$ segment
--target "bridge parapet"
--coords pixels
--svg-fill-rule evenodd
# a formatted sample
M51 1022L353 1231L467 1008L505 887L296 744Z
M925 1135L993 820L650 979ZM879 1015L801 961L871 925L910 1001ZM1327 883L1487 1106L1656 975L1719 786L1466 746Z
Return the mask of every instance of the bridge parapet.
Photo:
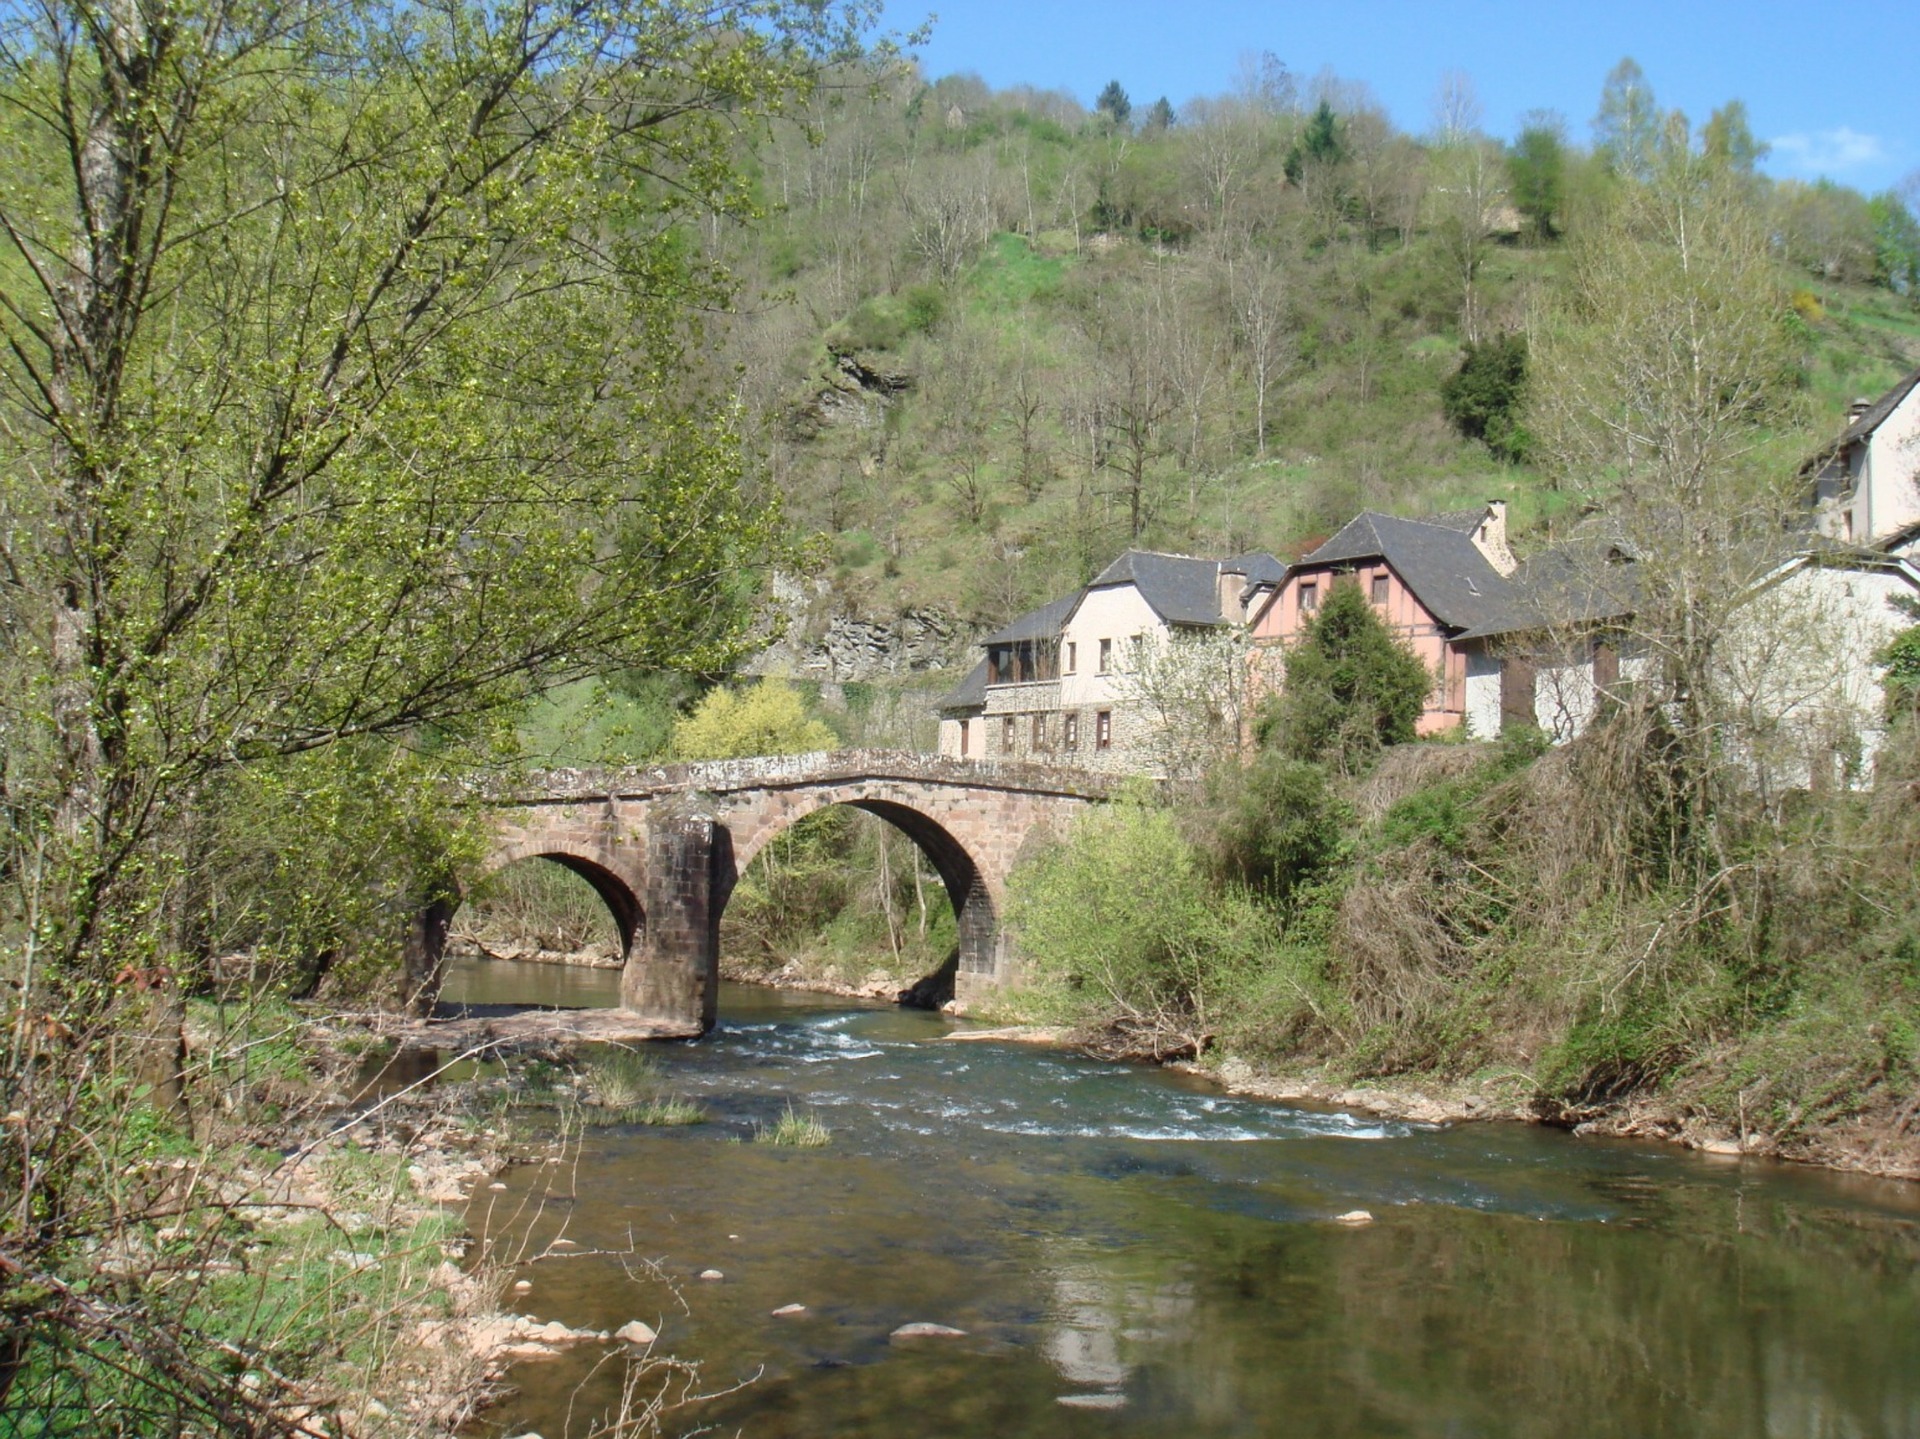
M621 768L605 767L560 768L538 771L501 787L487 797L493 804L538 804L590 800L640 800L678 793L730 794L865 780L885 780L1098 801L1114 798L1126 782L1122 777L1071 767L1031 763L957 759L913 751L857 749Z

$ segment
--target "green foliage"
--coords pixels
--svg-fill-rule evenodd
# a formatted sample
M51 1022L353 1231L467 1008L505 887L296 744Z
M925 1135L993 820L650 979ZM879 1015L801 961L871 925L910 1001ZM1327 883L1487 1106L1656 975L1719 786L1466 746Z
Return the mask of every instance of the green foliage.
M1660 114L1653 92L1639 64L1630 57L1625 57L1610 71L1604 83L1599 109L1593 122L1594 150L1615 176L1631 180L1644 180L1651 175L1660 141Z
M1260 741L1297 760L1323 761L1347 770L1363 766L1382 747L1411 740L1435 679L1416 656L1393 636L1354 580L1340 580L1333 584L1297 643L1287 652L1282 692L1268 704L1258 723Z
M1126 126L1131 116L1132 106L1126 90L1117 79L1112 79L1103 87L1096 100L1096 111L1106 119L1109 124L1117 128Z
M1713 112L1701 133L1702 151L1707 160L1716 167L1736 176L1751 177L1758 163L1770 153L1770 146L1753 135L1744 102L1734 99Z
M846 319L827 333L826 344L838 354L864 350L886 351L896 349L912 336L932 331L946 315L947 297L944 288L930 282L907 286L898 292L872 296L861 301Z
M1532 123L1523 128L1507 155L1510 196L1536 241L1552 239L1557 231L1557 223L1564 206L1566 158L1564 140L1557 125L1550 123Z
M1342 155L1339 121L1328 101L1322 100L1313 112L1301 133L1287 153L1283 169L1288 183L1296 185L1301 183L1310 164L1326 169L1337 163Z
M1872 197L1867 205L1874 238L1874 281L1920 304L1920 223L1899 194L1889 191Z
M790 1101L784 1112L770 1125L755 1124L754 1137L756 1142L783 1147L812 1148L826 1147L831 1142L831 1130L815 1115L802 1115L796 1112Z
M723 759L764 755L794 754L835 748L838 739L826 724L808 714L801 693L787 681L765 677L747 688L719 687L709 692L692 711L674 724L672 748L675 757L684 760Z
M1237 995L1257 979L1280 936L1273 914L1239 890L1221 894L1210 882L1197 850L1182 837L1173 813L1128 800L1081 818L1067 839L1019 869L1010 882L1009 922L1033 970L1033 993L1040 1008L1062 1020L1111 1034L1110 1045L1122 1052L1162 1055L1203 1050L1229 1019Z
M1887 714L1890 719L1920 715L1920 625L1913 625L1900 632L1879 653L1876 660L1883 670L1882 679Z
M1265 749L1248 764L1223 766L1210 776L1209 819L1217 872L1278 904L1287 902L1301 886L1321 878L1347 855L1356 821L1353 811L1334 792L1322 767L1286 756L1278 750Z
M1526 403L1527 344L1524 334L1515 332L1478 343L1469 342L1459 369L1441 387L1442 409L1449 421L1465 436L1482 441L1499 458L1512 464L1526 460L1530 440L1522 422Z

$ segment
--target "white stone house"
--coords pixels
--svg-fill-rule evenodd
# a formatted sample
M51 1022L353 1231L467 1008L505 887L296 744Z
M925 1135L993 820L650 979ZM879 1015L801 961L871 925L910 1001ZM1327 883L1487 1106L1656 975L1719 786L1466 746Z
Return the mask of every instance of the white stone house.
M1897 545L1901 554L1920 547L1920 372L1918 368L1876 399L1855 401L1838 438L1807 461L1801 472L1812 481L1816 528L1826 537L1843 545L1876 546Z
M1763 795L1865 781L1887 732L1879 655L1889 641L1913 621L1893 603L1900 595L1920 600L1920 564L1879 550L1832 546L1810 548L1781 562L1757 581L1735 610L1715 649L1714 696L1723 752ZM1471 631L1460 638L1483 646L1483 659L1468 675L1468 721L1472 734L1491 738L1515 721L1536 725L1558 744L1583 734L1610 698L1620 698L1649 672L1654 661L1636 641L1632 620L1636 560L1618 542L1590 537L1554 546L1529 560L1517 576L1524 602L1516 618Z
M1194 640L1235 633L1244 626L1250 605L1283 580L1286 567L1271 554L1257 553L1221 560L1128 550L1081 591L1028 613L982 639L983 659L940 707L940 753L957 758L1035 760L1114 772L1161 773L1165 769L1164 716L1143 696L1139 675L1143 657L1162 654Z
M1915 622L1895 601L1920 601L1920 567L1910 560L1874 551L1837 549L1804 553L1783 563L1761 581L1740 608L1720 644L1715 675L1717 708L1726 718L1730 754L1762 794L1867 783L1888 731L1880 654L1894 637Z

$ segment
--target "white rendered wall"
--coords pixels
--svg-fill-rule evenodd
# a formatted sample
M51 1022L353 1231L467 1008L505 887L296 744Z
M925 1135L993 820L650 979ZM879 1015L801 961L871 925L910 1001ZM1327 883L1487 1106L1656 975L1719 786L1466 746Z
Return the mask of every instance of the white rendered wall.
M1739 610L1721 646L1715 697L1729 721L1743 763L1756 784L1771 789L1804 788L1836 775L1863 783L1885 735L1884 698L1876 656L1892 637L1913 622L1888 603L1896 595L1915 596L1916 587L1904 573L1803 565L1763 591Z
M1920 384L1916 386L1871 435L1856 490L1855 539L1862 543L1874 543L1920 518Z
M1473 648L1466 653L1465 718L1468 735L1475 739L1488 740L1498 737L1502 728L1501 686L1502 682L1502 662L1482 648Z
M1164 637L1167 627L1132 584L1124 584L1087 592L1062 631L1062 666L1069 642L1076 647L1074 674L1061 674L1059 703L1063 709L1113 706L1125 693L1114 683L1114 677L1125 669L1133 635L1151 634ZM1103 677L1098 672L1100 640L1112 641L1112 673Z

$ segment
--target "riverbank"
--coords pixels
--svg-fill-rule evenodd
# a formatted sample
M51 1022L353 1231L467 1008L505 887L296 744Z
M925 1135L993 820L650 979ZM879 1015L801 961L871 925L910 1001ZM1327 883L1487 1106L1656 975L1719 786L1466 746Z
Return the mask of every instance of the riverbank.
M1170 1062L1164 1068L1204 1079L1235 1096L1434 1125L1504 1121L1567 1129L1576 1135L1656 1141L1711 1155L1763 1158L1882 1178L1920 1181L1920 1136L1912 1132L1920 1111L1920 1098L1902 1105L1892 1095L1845 1120L1782 1138L1716 1114L1697 1097L1636 1095L1618 1102L1573 1108L1540 1093L1528 1076L1512 1069L1462 1079L1411 1073L1354 1080L1323 1064L1276 1069L1257 1066L1236 1056ZM1029 1024L995 1025L952 1034L951 1040L992 1041L1079 1049L1072 1030L1057 1026Z

